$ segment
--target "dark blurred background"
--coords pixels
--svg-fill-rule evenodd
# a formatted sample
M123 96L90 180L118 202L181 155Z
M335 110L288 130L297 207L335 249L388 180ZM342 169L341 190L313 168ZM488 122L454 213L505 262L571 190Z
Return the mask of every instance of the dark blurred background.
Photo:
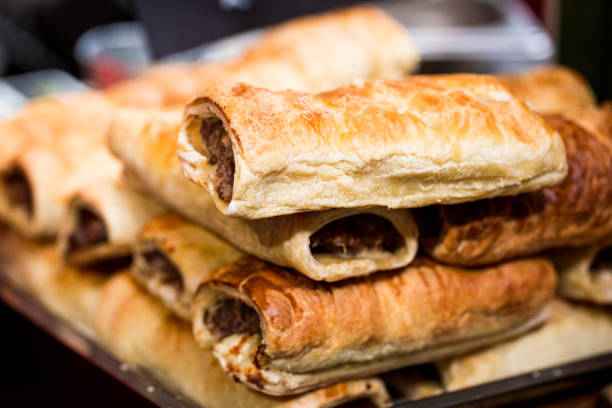
M23 73L57 68L89 83L104 85L133 74L154 60L238 32L275 23L298 15L335 8L358 2L347 0L300 0L294 1L246 0L0 0L0 75L6 80L23 87L18 79ZM146 407L150 404L60 344L0 302L0 321L3 327L0 345L4 352L2 362L3 380L0 384L0 405L7 407L102 407L115 406ZM556 48L556 55L549 57L580 71L596 90L599 100L612 99L612 0L532 0L521 3L538 18L538 24L550 34ZM109 36L119 35L119 42L135 42L142 50L111 54L111 58L97 59L93 65L88 65L74 48L81 37L81 54L94 53L107 33L94 32L87 43L82 35L92 28L112 23L140 21L141 25L116 26ZM455 56L445 61L427 60L423 67L427 71L443 71L467 66ZM514 69L517 65L510 62L494 65L499 69ZM128 68L116 62L128 59ZM467 21L480 16L473 15L463 20Z
M152 60L242 31L275 23L296 16L358 3L353 0L173 0L1 0L0 5L0 75L8 76L54 67L78 77L95 77L97 83L103 85L133 74ZM605 0L523 0L555 41L558 61L574 68L584 74L595 89L600 100L612 98L612 2ZM83 60L109 40L108 35L118 37L109 41L140 41L139 32L134 35L132 26L114 30L112 35L103 30L95 31L77 52L82 55L75 57L75 46L80 36L91 28L118 22L135 21L140 21L146 43L143 52L125 51L118 59L131 57L132 68L122 67L111 58L97 61L94 67L87 67ZM449 14L466 14L465 18L479 18L478 14L487 11L476 8L472 11L471 3L494 3L494 0L460 0L461 6L450 7L459 1L438 1L431 2L447 9ZM456 65L425 62L424 69L430 71L456 70ZM422 0L406 0L415 3L427 3ZM463 65L464 70L480 70ZM508 70L518 69L508 64ZM468 25L473 25L476 21L468 21Z

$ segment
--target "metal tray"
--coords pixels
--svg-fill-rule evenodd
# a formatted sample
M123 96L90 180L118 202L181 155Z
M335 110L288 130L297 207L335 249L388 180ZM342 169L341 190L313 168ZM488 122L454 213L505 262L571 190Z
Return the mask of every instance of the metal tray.
M541 396L579 387L587 387L591 390L599 390L612 380L612 352L586 359L526 374L420 400L410 401L397 380L403 378L400 371L382 375L393 397L394 407L400 408L443 407L496 407L533 399ZM94 341L78 331L48 311L35 299L10 283L0 271L0 299L9 306L72 350L151 402L161 407L186 408L200 408L198 404L191 401L186 397L165 388L152 374L141 368L129 366L117 359Z

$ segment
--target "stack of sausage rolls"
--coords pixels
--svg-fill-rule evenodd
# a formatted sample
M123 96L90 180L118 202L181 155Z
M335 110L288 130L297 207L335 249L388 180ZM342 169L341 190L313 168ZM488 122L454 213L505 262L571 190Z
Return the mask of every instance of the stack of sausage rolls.
M0 127L11 139L0 149L0 216L5 223L0 246L4 272L11 282L37 297L41 303L130 365L146 369L169 387L206 407L265 406L328 407L368 398L376 407L392 404L381 374L427 363L436 364L435 384L417 374L409 376L412 397L423 397L607 351L612 318L597 306L575 305L572 300L602 304L612 303L610 246L612 242L612 109L597 106L592 91L582 78L564 67L545 67L521 74L482 75L464 74L406 76L418 67L418 52L402 27L378 8L366 6L298 19L269 30L245 55L221 64L163 66L106 90L33 101Z

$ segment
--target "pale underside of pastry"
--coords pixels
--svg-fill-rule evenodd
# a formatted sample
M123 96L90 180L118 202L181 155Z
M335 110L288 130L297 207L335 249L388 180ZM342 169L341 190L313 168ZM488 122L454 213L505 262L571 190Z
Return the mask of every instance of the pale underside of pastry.
M413 260L417 249L417 230L411 215L408 210L388 210L380 207L361 209L342 209L304 213L258 220L246 220L225 216L217 210L210 195L183 176L177 155L176 134L180 121L180 112L150 111L127 109L117 115L112 125L109 140L111 149L123 163L133 183L181 214L213 232L243 251L277 264L293 268L313 279L332 281L404 266Z
M408 208L436 204L455 203L502 195L511 195L555 184L565 177L567 168L562 139L494 77L482 75L455 74L434 76L414 76L399 80L370 80L318 94L309 94L289 90L276 92L237 82L217 82L209 84L185 109L185 118L178 137L179 153L184 174L202 187L202 194L210 193L218 209L226 215L255 219L323 209L380 206L391 208Z
M55 100L49 109L37 109L23 118L26 122L17 136L27 140L16 155L0 169L0 217L24 235L30 237L52 237L56 235L67 212L69 198L77 189L120 172L121 166L112 156L105 147L105 138L114 108L97 93L90 92Z
M570 246L577 247L597 243L612 234L612 185L609 178L612 173L612 133L607 135L589 131L563 115L545 115L546 122L560 134L564 142L569 169L567 177L558 185L510 197L501 197L448 206L438 205L414 210L413 215L420 228L420 247L432 257L444 263L470 266L485 265L534 254L553 248Z
M151 293L163 302L165 306L187 321L191 321L191 304L198 285L209 277L215 269L239 259L242 253L216 236L199 226L174 213L164 213L146 223L138 236L134 250L134 257L131 269L132 276Z
M357 78L399 78L414 71L419 65L419 54L413 41L404 28L390 16L374 6L360 6L332 12L295 19L271 29L260 38L242 55L228 62L216 64L200 64L192 66L181 64L169 64L154 68L140 77L111 87L106 93L109 98L122 105L146 107L163 107L184 105L207 81L225 79L239 80L273 89L295 89L313 92L322 91L346 84Z
M130 188L122 178L113 177L101 180L83 187L73 194L70 203L68 216L61 229L58 239L59 250L67 263L79 266L126 261L130 258L140 230L146 222L163 211L162 206L141 193Z
M555 299L551 306L551 315L548 323L532 332L515 339L478 351L442 362L438 364L444 387L448 392L525 373L589 357L612 350L612 316L607 312L598 308L576 305Z
M11 282L34 297L43 305L82 333L90 337L94 336L93 324L103 287L108 280L108 274L101 271L85 270L79 270L63 265L60 257L55 246L51 244L40 244L27 241L20 237L13 231L3 231L0 235L0 257L3 271Z
M541 66L524 72L513 74L501 74L497 77L520 99L526 101L531 108L541 114L558 113L595 107L597 102L594 92L584 77L577 72L567 67L555 65L551 66Z
M209 350L200 349L194 340L188 323L176 318L156 300L143 291L125 274L119 274L105 287L96 321L96 328L100 339L114 354L129 364L144 368L162 381L166 385L208 408L259 407L280 407L285 408L302 407L325 408L358 399L368 399L377 407L390 406L390 399L383 382L377 378L349 381L293 397L276 398L252 391L228 377L222 371Z
M228 374L252 388L273 395L293 394L349 378L370 375L397 368L432 361L516 336L546 321L548 303L555 293L556 277L552 265L544 259L522 260L480 270L463 270L441 265L422 257L406 268L336 283L316 282L250 257L245 257L233 264L218 270L215 277L204 282L196 295L193 306L193 329L196 340L205 348L213 347L214 355Z
M604 305L612 304L612 242L608 240L601 243L579 248L565 248L549 253L550 258L554 262L559 274L559 295L572 299Z

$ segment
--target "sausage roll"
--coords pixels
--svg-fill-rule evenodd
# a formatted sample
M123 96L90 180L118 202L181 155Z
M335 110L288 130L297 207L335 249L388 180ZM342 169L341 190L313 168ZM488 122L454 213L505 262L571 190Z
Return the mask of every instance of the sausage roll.
M390 406L390 399L383 382L376 378L348 381L306 394L293 397L275 398L251 391L226 376L215 361L210 351L198 348L191 334L189 323L173 318L161 304L139 289L126 274L118 274L104 289L96 322L97 333L101 341L118 357L128 364L143 368L160 379L166 385L208 408L263 407L291 408L298 407L319 408L330 407L356 399L368 399L377 407Z
M443 384L447 391L453 391L558 365L612 351L612 315L601 309L567 303L556 299L551 305L551 312L549 322L543 326L521 337L478 351L441 362L438 365Z
M77 266L129 261L140 230L147 221L163 211L160 205L143 194L132 189L120 178L110 178L82 187L71 197L68 217L60 231L58 241L60 252L68 263Z
M415 70L419 62L419 56L414 42L402 26L379 8L372 6L360 6L338 11L295 19L268 31L243 55L229 62L218 64L203 64L192 66L177 64L166 65L152 69L141 77L115 85L106 91L107 96L119 104L144 107L158 107L185 104L206 81L224 79L239 80L273 89L284 89L288 88L314 92L326 90L349 83L356 78L399 78Z
M426 207L412 212L419 226L421 246L426 252L439 261L461 265L483 265L532 254L554 247L588 245L599 241L612 233L612 138L589 132L560 115L548 115L546 122L560 133L565 144L570 173L560 185L512 197L501 197L456 205Z
M78 188L119 173L121 168L120 164L106 149L104 141L112 115L113 107L93 92L57 100L57 106L43 115L33 114L27 116L28 124L22 127L24 137L28 139L19 153L5 166L0 169L0 217L17 229L24 235L30 237L47 237L56 236L63 218L67 212L69 197Z
M291 267L313 279L332 281L404 266L413 260L417 249L417 229L408 210L389 210L379 207L363 209L339 209L327 211L304 213L258 220L247 220L225 216L216 209L211 197L182 175L177 153L176 134L180 121L180 114L176 112L126 110L119 113L113 123L109 137L111 149L123 163L132 178L144 189L178 212L215 233L242 250L276 264Z
M440 265L426 258L418 258L408 267L336 283L314 282L302 276L246 256L235 263L219 269L213 278L203 283L197 292L193 307L193 327L195 339L204 347L213 346L215 356L227 373L252 388L273 395L292 394L356 376L365 376L400 367L428 362L468 351L524 332L546 320L548 302L553 297L556 283L555 272L550 262L544 259L522 260L480 270L466 270Z
M588 108L596 106L596 97L591 87L582 75L572 69L562 66L540 66L525 72L516 74L502 74L497 77L520 99L527 101L528 105L541 114L558 113Z
M604 242L577 248L564 248L554 251L548 254L555 264L559 273L559 293L564 297L581 301L607 305L612 304L612 241L609 239Z
M179 316L184 319L191 321L190 309L193 297L200 282L206 279L214 269L237 260L242 253L216 236L195 224L174 213L164 213L148 221L140 233L136 242L131 272L135 279Z
M559 182L565 176L567 168L562 139L492 76L456 74L433 76L417 76L397 81L385 80L367 81L319 94L309 94L292 91L274 92L242 83L220 82L211 84L187 106L178 141L181 161L184 174L210 192L218 209L227 215L254 219L331 208L348 208L379 205L394 208L418 207L436 203L454 203L533 190Z

